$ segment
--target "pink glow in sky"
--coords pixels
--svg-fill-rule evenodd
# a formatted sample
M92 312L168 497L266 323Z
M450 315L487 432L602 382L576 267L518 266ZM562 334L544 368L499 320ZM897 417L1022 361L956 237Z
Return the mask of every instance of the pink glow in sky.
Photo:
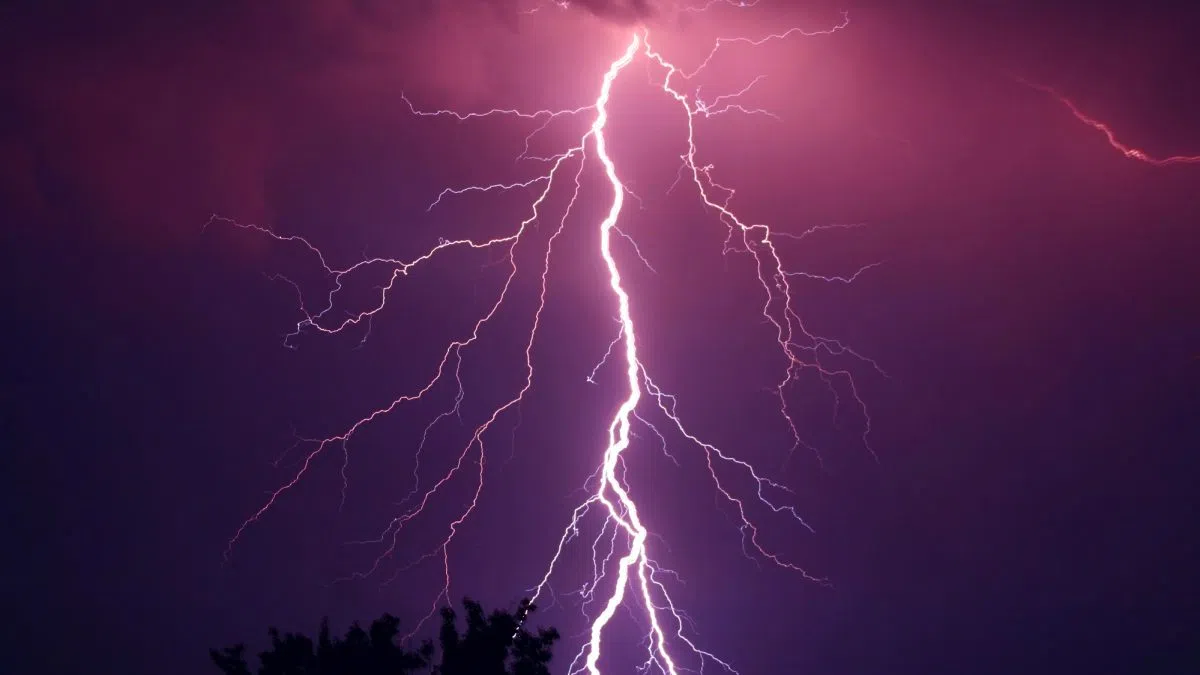
M0 111L0 204L15 313L3 428L15 451L7 454L17 602L32 628L53 612L79 624L80 657L52 647L41 629L13 629L53 671L73 672L111 650L156 656L151 665L261 634L264 625L306 630L325 613L335 625L390 610L411 630L437 605L467 593L496 607L539 592L536 620L562 628L558 670L617 672L639 664L743 672L906 673L1167 671L1182 661L1196 554L1181 514L1195 513L1196 236L1200 237L1195 18L1146 6L1078 12L1041 3L851 9L849 24L832 34L722 43L699 76L665 75L704 64L719 36L757 37L840 25L841 6L714 2L704 13L631 3L329 1L116 3L8 3L0 12ZM599 151L597 96L640 26L650 36L610 84ZM607 613L622 559L628 560L623 609ZM146 626L146 607L171 607L178 620ZM219 557L238 524L253 514L225 565ZM292 485L313 446L295 437L330 440Z

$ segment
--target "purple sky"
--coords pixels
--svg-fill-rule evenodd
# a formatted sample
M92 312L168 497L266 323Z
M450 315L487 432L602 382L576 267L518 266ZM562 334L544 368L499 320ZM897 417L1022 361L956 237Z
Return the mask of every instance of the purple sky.
M641 60L624 72L611 102L611 152L645 208L632 201L621 222L655 272L621 248L644 360L697 432L788 484L815 534L760 513L764 542L833 587L742 557L737 531L694 449L668 433L677 468L642 431L629 456L629 481L654 531L658 559L683 577L673 596L695 621L697 641L745 673L1185 673L1200 669L1196 536L1200 385L1200 165L1153 166L1125 158L1050 96L1016 83L1013 74L1053 86L1131 145L1155 155L1200 154L1199 15L1142 5L1074 14L1024 2L986 11L961 3L956 10L849 8L851 24L838 34L722 51L704 86L710 97L767 75L744 101L781 119L728 115L698 125L700 151L745 217L792 233L830 222L866 225L780 244L789 269L839 275L881 261L851 285L794 281L807 325L875 359L891 378L850 363L870 413L876 462L861 442L862 416L811 379L788 390L804 434L824 459L802 449L785 465L789 441L769 389L782 371L747 257L721 255L725 228L674 181L685 130L678 106L654 93ZM241 539L228 566L221 555L235 530L290 473L271 464L299 435L328 436L422 382L448 342L475 319L503 276L485 254L452 256L406 278L360 348L363 331L282 341L298 319L294 289L263 277L286 273L315 297L329 282L303 251L233 227L203 227L211 212L310 238L338 266L368 256L414 257L441 238L509 233L529 195L467 196L425 212L442 187L528 179L536 168L512 162L532 125L514 120L452 121L412 117L401 93L422 108L562 108L591 104L600 75L625 44L628 3L522 17L506 2L425 3L402 11L385 2L151 3L124 0L97 11L80 3L9 3L0 13L0 101L0 255L10 276L3 395L3 587L20 672L208 673L207 647L263 639L267 625L311 631L324 614L339 624L392 611L410 625L424 614L442 582L436 562L385 579L435 546L473 486L458 482L402 536L398 556L367 581L329 582L369 566L378 550L344 543L377 535L408 490L420 432L454 392L404 408L353 441L344 506L336 451ZM613 366L592 386L585 379L614 336L613 305L596 251L596 226L609 196L595 167L560 243L534 357L535 387L487 438L489 468L479 506L451 546L452 594L508 605L537 581L604 445L604 429L621 395ZM464 423L441 426L423 452L429 468L445 468L479 420L519 382L537 275L522 275L507 307L464 360ZM754 35L835 24L840 8L822 3L802 11L768 1L683 22L650 18L655 43L686 64L703 57L716 33ZM540 620L564 630L559 667L570 659L585 625L571 596L591 563L575 549ZM613 630L613 673L642 655L625 623ZM567 122L535 138L535 150L554 151L577 129ZM346 306L361 309L384 277L358 279ZM67 649L54 642L62 630L79 636ZM533 246L519 260L540 263Z

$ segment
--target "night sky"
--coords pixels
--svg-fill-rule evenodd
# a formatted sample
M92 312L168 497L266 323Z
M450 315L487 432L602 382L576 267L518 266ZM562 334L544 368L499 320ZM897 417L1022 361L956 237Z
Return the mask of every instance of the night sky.
M806 325L874 359L889 377L845 359L871 417L870 450L860 440L866 421L843 387L841 408L818 378L803 378L787 391L809 449L794 452L771 391L783 368L747 255L721 255L725 229L684 184L672 190L685 137L682 110L650 86L643 58L621 74L610 105L610 151L634 193L620 223L654 271L619 242L644 362L697 434L745 458L796 490L791 500L816 533L758 511L764 542L830 586L743 556L733 513L717 496L697 448L666 432L675 466L643 426L628 454L629 483L654 533L651 549L686 582L672 584L675 601L696 621L693 637L746 674L1200 673L1200 496L1200 164L1155 166L1125 157L1050 95L1020 84L1014 76L1053 86L1131 145L1157 156L1200 154L1200 12L1147 3L1054 9L1046 3L875 3L861 7L762 1L756 8L646 19L657 46L694 66L718 36L830 27L847 8L851 24L835 34L723 49L703 83L709 99L767 75L741 102L780 117L726 115L697 123L700 157L747 218L793 234L827 223L865 224L780 243L787 268L832 276L880 262L849 285L793 280ZM366 580L334 581L370 567L380 548L346 543L377 537L409 490L421 430L454 399L449 386L366 429L350 443L343 502L340 451L332 451L222 558L232 534L296 468L295 436L328 437L428 379L447 343L472 324L504 278L499 254L453 253L407 276L367 331L283 338L300 319L295 288L266 278L284 273L315 303L331 283L303 248L208 220L211 213L309 238L335 266L374 256L415 257L444 237L506 235L525 214L532 192L462 196L426 212L443 187L530 179L539 167L514 162L534 124L514 119L459 121L413 117L401 94L423 109L572 108L593 103L603 70L624 48L642 4L589 2L524 16L510 3L349 0L75 3L43 0L0 7L0 263L7 279L0 417L6 672L214 673L205 650L244 640L261 647L267 626L312 631L326 614L337 626L392 611L410 627L427 612L442 581L437 560L402 569L435 547L474 486L456 482L401 536L396 556ZM610 194L594 164L556 251L534 359L534 388L485 438L488 464L478 508L451 544L452 595L510 607L537 582L605 444L605 428L622 396L616 364L586 379L616 335L615 308L595 244ZM539 224L507 305L463 359L463 417L438 426L422 452L422 470L445 470L485 414L521 383L541 247L558 219ZM585 627L574 593L590 568L585 541L563 560L555 598L535 619L565 632L555 663L566 666ZM608 648L612 673L625 673L644 656L623 613ZM387 274L359 276L336 311L367 308ZM567 120L534 137L533 152L557 152L583 127Z

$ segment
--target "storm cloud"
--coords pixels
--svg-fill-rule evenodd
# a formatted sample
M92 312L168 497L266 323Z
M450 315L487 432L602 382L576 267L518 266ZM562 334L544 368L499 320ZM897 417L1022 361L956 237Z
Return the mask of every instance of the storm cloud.
M312 0L263 3L250 8L239 2L179 2L168 6L136 0L120 0L100 7L87 3L9 3L0 13L0 52L8 63L21 64L0 75L0 96L8 102L0 144L9 160L0 176L0 195L31 215L26 220L79 218L68 205L88 203L87 219L114 221L145 234L189 230L211 210L269 221L273 211L267 183L271 169L285 162L331 116L386 137L402 109L399 95L405 91L459 106L492 99L503 83L513 49L528 49L529 19L514 0L394 3L375 0ZM619 25L652 15L648 0L577 0L565 12L551 5L538 24L578 21L588 15Z

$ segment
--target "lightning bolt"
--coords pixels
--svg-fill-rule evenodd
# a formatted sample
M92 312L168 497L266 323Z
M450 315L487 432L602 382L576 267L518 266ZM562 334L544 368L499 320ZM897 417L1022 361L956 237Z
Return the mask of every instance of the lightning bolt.
M1200 163L1200 155L1174 155L1166 157L1155 157L1140 149L1128 145L1119 140L1109 125L1085 114L1075 103L1052 87L1031 81L1019 76L1013 75L1014 79L1024 85L1052 96L1069 110L1076 119L1099 132L1105 136L1110 146L1127 158L1136 160L1156 166L1165 166L1177 164L1191 164Z
M453 403L426 425L417 450L414 485L396 514L373 539L357 543L378 545L380 552L369 567L346 578L369 578L395 556L402 531L424 513L432 498L459 476L473 487L471 498L446 527L435 548L398 570L396 574L428 559L440 560L443 582L414 635L451 596L450 548L461 526L477 508L484 484L487 455L484 439L503 415L518 408L534 382L534 349L546 300L553 246L566 227L580 194L582 172L591 158L599 162L612 197L598 226L599 251L617 309L617 334L588 380L613 358L621 365L623 396L607 427L607 441L598 466L583 484L587 496L573 511L539 582L530 590L533 602L554 594L551 583L564 550L583 533L589 514L600 515L600 530L591 543L593 577L580 589L580 609L591 624L567 672L600 675L606 632L620 608L639 609L634 618L644 628L646 656L639 669L673 675L712 663L733 674L734 666L698 646L689 635L690 618L672 601L667 581L678 577L650 556L652 534L628 485L626 455L635 440L634 422L652 432L667 453L666 428L701 453L717 494L733 509L744 555L793 571L811 582L826 583L778 554L763 542L751 511L759 508L793 519L801 528L812 529L788 499L792 491L740 457L697 436L684 423L676 396L659 387L638 354L639 329L614 249L614 234L630 245L634 255L649 267L633 239L617 227L630 189L622 180L605 135L613 86L624 70L640 56L662 73L656 87L679 106L686 123L686 144L675 186L690 182L706 208L728 228L723 252L750 256L762 293L762 317L772 327L784 368L773 393L794 442L789 454L807 445L789 407L787 389L804 372L812 372L828 386L837 405L847 391L863 418L862 443L869 450L870 418L848 369L826 365L828 360L849 357L887 377L876 363L842 342L809 332L795 307L792 280L798 276L848 284L880 263L868 264L846 276L821 276L787 269L775 242L780 238L802 239L824 229L850 229L858 225L822 225L799 233L777 232L768 225L749 221L733 212L734 190L715 181L713 165L698 161L697 128L699 121L730 113L775 115L737 102L762 78L751 79L741 90L706 101L683 87L709 65L721 48L738 44L753 47L798 35L829 35L848 26L847 16L830 29L809 32L797 28L756 38L719 38L697 67L684 72L651 46L648 29L636 28L622 52L606 69L593 104L559 111L502 109L465 113L449 110L421 110L404 97L412 115L470 120L504 115L541 123L528 135L520 158L547 162L544 173L524 180L444 189L428 207L468 194L536 190L528 215L506 237L444 240L411 259L370 258L339 268L306 238L214 216L209 223L232 226L300 247L315 257L332 284L317 306L309 306L299 284L283 276L273 277L295 289L302 317L285 339L286 344L307 331L334 334L369 325L402 278L450 250L502 251L508 274L486 312L464 334L449 342L425 383L365 415L336 436L298 440L298 446L308 445L290 479L276 489L237 529L224 551L227 560L242 537L308 474L316 458L333 448L342 451L342 501L348 486L349 443L361 429L405 404L423 399L440 387L453 387ZM482 330L501 311L520 272L517 249L540 244L534 234L550 194L573 169L572 194L554 230L541 243L540 293L524 344L524 380L514 393L478 420L448 469L428 482L420 475L420 457L432 428L446 418L464 416L463 354L480 340ZM529 156L530 140L554 121L591 113L591 122L575 144L556 155L538 158ZM377 268L391 270L374 301L364 308L335 315L349 277ZM748 496L732 486L737 480L754 487ZM587 611L593 601L601 608L593 617ZM747 8L756 2L725 3Z

